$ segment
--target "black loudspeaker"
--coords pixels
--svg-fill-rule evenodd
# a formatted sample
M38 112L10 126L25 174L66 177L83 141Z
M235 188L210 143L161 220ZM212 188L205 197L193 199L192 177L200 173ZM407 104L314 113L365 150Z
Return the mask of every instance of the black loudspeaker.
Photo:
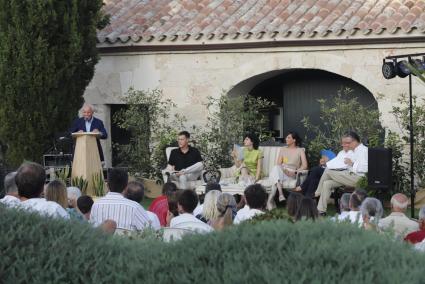
M373 189L380 189L391 190L393 182L392 181L392 150L385 148L368 148L368 186Z

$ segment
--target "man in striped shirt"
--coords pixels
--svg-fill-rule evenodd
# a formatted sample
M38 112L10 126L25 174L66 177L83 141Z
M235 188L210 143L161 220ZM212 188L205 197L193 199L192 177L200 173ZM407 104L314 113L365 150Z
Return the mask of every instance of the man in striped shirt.
M124 230L142 230L149 225L149 218L146 212L140 204L134 201L127 199L123 196L123 192L127 189L128 179L128 173L119 169L112 169L108 175L108 186L110 191L103 197L96 201L93 205L91 212L90 219L95 225L99 225L106 220L114 220L117 224L117 229Z

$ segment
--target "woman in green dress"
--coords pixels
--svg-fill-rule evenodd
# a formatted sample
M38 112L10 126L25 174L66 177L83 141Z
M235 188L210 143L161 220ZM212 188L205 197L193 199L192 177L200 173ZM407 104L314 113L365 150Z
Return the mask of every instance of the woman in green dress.
M238 153L234 150L232 154L234 161L235 165L237 168L236 172L236 176L239 178L239 182L245 185L253 184L261 179L261 171L263 155L261 151L258 149L259 145L259 138L254 134L250 133L245 135L244 140L243 157L238 157Z

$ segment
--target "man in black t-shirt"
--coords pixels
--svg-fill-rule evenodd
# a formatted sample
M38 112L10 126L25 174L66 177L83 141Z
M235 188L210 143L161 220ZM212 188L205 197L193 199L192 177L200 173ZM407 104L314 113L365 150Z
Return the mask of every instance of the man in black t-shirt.
M192 147L188 144L189 142L190 135L187 131L183 131L178 134L178 141L179 149L172 149L169 159L166 171L171 173L170 177L172 181L178 181L180 189L188 189L188 182L197 180L201 176L203 168L202 158L200 152L196 148Z

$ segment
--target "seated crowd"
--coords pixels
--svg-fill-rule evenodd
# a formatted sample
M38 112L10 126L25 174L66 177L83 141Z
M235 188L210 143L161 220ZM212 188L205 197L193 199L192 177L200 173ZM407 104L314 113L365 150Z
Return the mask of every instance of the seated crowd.
M46 184L46 170L39 164L28 162L21 165L16 172L9 173L4 180L6 196L0 200L5 206L20 208L55 218L69 219L79 222L86 222L109 233L137 232L149 228L156 230L167 228L195 233L205 233L222 230L234 224L239 224L265 213L271 199L276 198L280 202L285 200L289 219L294 222L301 220L317 220L320 215L325 215L332 190L339 186L355 187L357 181L367 173L367 147L362 144L357 134L353 132L346 133L341 140L342 149L336 156L331 150L323 150L319 165L313 168L303 184L289 191L284 191L281 184L285 179L293 178L297 171L307 170L307 163L304 151L299 149L300 140L297 134L292 132L287 137L288 146L281 149L277 163L271 174L273 187L269 195L263 186L257 182L261 176L261 166L262 153L258 149L258 141L254 135L247 135L244 141L245 149L242 155L233 154L237 167L236 177L242 179L245 188L243 196L237 202L234 196L222 191L220 184L211 182L206 185L205 196L198 196L194 190L183 187L193 178L198 178L203 167L198 150L187 145L190 134L182 131L179 135L179 148L172 151L168 166L170 181L163 184L162 195L154 199L147 211L141 204L144 198L144 185L137 181L130 181L127 171L115 168L108 172L108 194L93 201L90 196L83 195L77 187L67 187L61 181L53 180ZM425 240L425 207L420 210L418 223L404 215L410 201L404 194L398 193L391 198L391 213L383 219L384 211L381 203L377 198L367 197L366 190L356 189L351 193L342 194L340 201L340 214L331 219L337 222L348 222L365 229L380 231L392 230L395 236L413 244L418 244Z

